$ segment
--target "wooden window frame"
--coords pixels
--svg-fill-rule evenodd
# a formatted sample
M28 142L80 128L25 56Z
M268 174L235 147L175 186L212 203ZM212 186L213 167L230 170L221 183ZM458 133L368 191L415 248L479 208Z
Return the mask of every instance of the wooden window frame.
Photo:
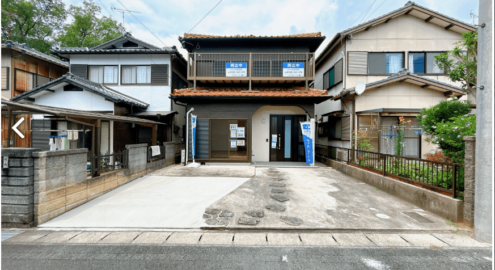
M366 76L389 76L394 74L396 73L384 73L370 74L369 71L370 65L369 60L370 54L373 54L382 53L386 55L388 53L401 53L403 58L402 64L402 68L405 68L406 64L406 59L405 61L406 56L405 51L385 51L381 52L377 51L372 51L374 52L368 52L368 64L367 62L368 68Z
M123 85L148 85L146 86L152 85L151 82L151 64L147 65L121 65L120 68L120 84ZM136 73L137 71L137 67L141 67L143 66L150 67L150 83L137 83L137 72L136 75L136 83L123 83L123 77L122 75L124 66L125 67L136 67Z
M407 67L409 67L409 54L414 53L420 53L424 54L425 63L424 64L424 68L425 72L423 73L412 73L421 76L447 76L447 73L444 68L444 73L428 73L427 70L428 65L427 64L427 54L430 53L443 53L447 51L409 51L407 56Z
M91 81L92 81L90 78L90 68L93 67L103 67L103 82L102 82L99 84L106 85L118 85L119 79L118 77L117 79L117 83L104 83L105 79L105 67L117 67L118 70L118 65L88 65L87 68L87 79ZM119 76L118 72L117 71L117 76ZM100 82L96 82L94 83L98 83Z
M6 88L2 88L1 90L10 90L10 67L6 66L2 66L1 69L6 68Z

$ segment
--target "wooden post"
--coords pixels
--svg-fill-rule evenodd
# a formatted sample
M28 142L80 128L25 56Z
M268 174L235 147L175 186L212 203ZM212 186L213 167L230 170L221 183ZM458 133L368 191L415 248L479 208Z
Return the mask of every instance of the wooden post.
M12 129L13 120L12 117L12 110L9 109L8 112L9 112L8 125L7 142L7 147L11 147L11 143Z
M249 82L249 91L253 90L252 89L252 52L250 52L249 55L249 78L248 76Z
M85 131L86 133L85 129L85 125L83 125L83 136L82 134L83 138L83 148L85 148Z
M308 60L309 55L310 54L306 53L305 64L305 91L308 92L308 75L309 75L308 73L309 69L308 65L309 61Z
M193 90L196 91L197 86L196 77L196 61L197 61L196 57L196 53L194 53L193 56L194 56L193 63L193 75L194 79L193 77L194 86Z
M95 127L96 131L95 137L96 135L96 142L94 146L95 151L95 155L98 156L102 153L100 153L101 149L101 121L99 118L97 121L96 119L96 123ZM99 169L100 166L99 161L98 159L95 159L95 163L94 165L95 169ZM96 171L95 174L95 176L99 176L100 175L100 171Z
M151 145L155 146L156 144L157 146L157 125L153 125L152 128L152 141Z

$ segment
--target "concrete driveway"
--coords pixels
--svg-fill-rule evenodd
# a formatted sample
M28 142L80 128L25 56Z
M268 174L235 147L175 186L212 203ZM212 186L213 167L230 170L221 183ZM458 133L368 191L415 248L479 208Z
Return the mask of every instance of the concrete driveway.
M39 226L42 229L111 229L199 229L204 222L202 216L205 208L217 201L247 181L252 174L253 169L244 171L241 175L249 177L192 177L158 176L158 174L167 174L166 170L172 172L181 166L173 166L166 169L133 181Z

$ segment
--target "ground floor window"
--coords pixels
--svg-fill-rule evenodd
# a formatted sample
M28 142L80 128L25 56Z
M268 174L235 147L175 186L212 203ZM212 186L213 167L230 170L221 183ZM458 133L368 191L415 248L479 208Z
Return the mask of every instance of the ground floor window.
M210 159L229 160L237 160L248 161L248 148L247 127L248 121L245 119L210 119ZM202 142L201 138L197 138L197 142ZM197 146L198 149L201 149L201 146Z

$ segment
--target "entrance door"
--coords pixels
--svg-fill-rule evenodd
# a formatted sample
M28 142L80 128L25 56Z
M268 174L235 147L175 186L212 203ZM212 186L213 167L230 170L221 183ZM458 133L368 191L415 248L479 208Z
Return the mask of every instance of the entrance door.
M305 120L305 116L299 115L271 115L270 118L270 161L304 161L305 159L304 143L302 137L300 122Z

